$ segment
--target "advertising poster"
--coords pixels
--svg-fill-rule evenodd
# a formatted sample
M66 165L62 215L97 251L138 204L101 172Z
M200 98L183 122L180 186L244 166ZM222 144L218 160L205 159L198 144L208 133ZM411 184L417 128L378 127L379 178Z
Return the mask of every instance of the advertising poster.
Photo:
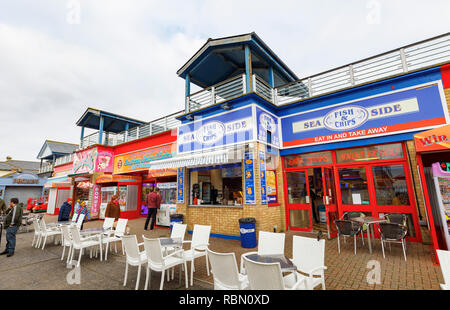
M177 192L177 203L184 203L184 168L182 167L180 168L178 168L178 176L177 181L178 179Z
M245 204L254 204L256 203L255 198L254 169L254 165L253 152L249 151L248 150L245 154L244 161L245 187Z
M278 126L279 126L279 121L278 117L268 113L261 109L257 107L256 109L257 129L257 138L258 140L269 144L277 148L280 148L280 134Z
M277 201L276 179L275 175L275 171L269 171L266 171L266 187L268 203L276 203Z
M266 177L266 167L265 152L263 151L259 151L260 169L260 175L261 195L261 204L266 204L267 202L267 196Z
M96 218L99 217L100 204L101 200L101 187L97 185L94 185L93 188L92 206L91 209L91 216L92 218Z
M168 144L143 150L122 155L118 155L114 157L114 172L115 174L131 172L137 171L148 170L151 164L158 160L173 158L176 154L176 148L175 144Z

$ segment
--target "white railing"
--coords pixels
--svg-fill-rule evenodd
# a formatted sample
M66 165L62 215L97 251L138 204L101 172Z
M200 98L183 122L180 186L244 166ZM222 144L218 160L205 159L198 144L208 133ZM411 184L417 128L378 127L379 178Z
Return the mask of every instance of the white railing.
M52 172L54 168L54 167L53 163L47 163L45 164L44 164L40 167L39 172L40 173Z
M61 165L69 163L73 161L74 153L70 154L60 157L55 160L55 166Z
M155 120L143 125L124 131L117 133L104 132L102 136L102 140L100 144L109 146L113 146L121 144L127 142L143 138L163 132L173 129L177 128L181 122L175 118L184 113L184 110ZM83 149L93 145L99 144L99 132L95 133L85 137L81 140L80 149Z
M435 65L445 63L450 61L450 34L448 33L443 35L409 45L399 49L381 54L376 56L305 78L276 88L276 96L274 104L279 105L295 102L314 96L320 95L371 82Z
M209 106L229 100L240 96L246 93L246 77L244 74L236 76L200 91L190 95L186 98L187 104L187 112L195 111L203 108Z

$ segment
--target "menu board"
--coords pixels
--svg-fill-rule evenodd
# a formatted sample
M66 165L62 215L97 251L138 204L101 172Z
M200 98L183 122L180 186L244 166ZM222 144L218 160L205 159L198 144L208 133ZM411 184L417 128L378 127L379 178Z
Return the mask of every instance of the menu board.
M260 175L261 195L261 204L266 204L267 202L267 195L266 176L266 165L265 152L263 151L259 151L259 155L260 165L259 164L260 170Z
M179 169L178 167L177 180L177 203L184 203L184 169L185 168L181 167Z

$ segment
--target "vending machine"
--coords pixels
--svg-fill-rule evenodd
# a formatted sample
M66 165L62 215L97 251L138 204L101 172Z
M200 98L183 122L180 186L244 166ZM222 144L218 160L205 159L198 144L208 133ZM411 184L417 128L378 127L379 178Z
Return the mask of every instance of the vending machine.
M176 205L177 183L175 182L168 183L158 183L157 186L161 192L161 205L159 210L157 214L157 219L156 224L160 226L170 226L170 215L176 213Z
M116 186L113 186L109 187L102 187L101 190L101 195L100 214L100 219L104 219L105 217L105 213L108 202L111 200L112 196L114 196L117 192L117 188Z
M434 163L432 166L433 178L436 192L438 207L439 207L443 230L442 234L446 237L445 238L447 249L450 249L450 171L446 171L442 168L440 163Z

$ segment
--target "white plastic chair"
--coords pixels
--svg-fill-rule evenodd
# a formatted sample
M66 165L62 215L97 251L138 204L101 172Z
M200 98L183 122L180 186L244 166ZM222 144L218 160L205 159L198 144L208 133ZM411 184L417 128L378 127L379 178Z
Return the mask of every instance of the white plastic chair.
M258 238L258 247L257 251L248 252L241 255L241 272L245 274L245 269L243 261L243 258L249 255L255 255L253 254L262 255L284 255L285 239L285 233L277 233L261 231L260 230Z
M296 280L295 275L291 273L290 275L283 277L280 265L280 263L262 263L253 261L244 256L243 258L248 277L249 285L249 290L291 290L306 289L306 279L303 278Z
M207 225L201 225L195 224L193 231L192 240L188 241L184 241L183 243L190 243L191 245L189 250L184 251L183 255L186 261L191 261L191 278L190 285L193 286L193 273L195 269L194 262L195 259L200 257L205 256L206 261L207 275L210 276L209 269L208 257L206 251L209 245L209 241L211 226Z
M33 246L37 248L39 243L40 243L41 235L41 231L39 221L37 218L34 218L33 221L34 230L34 234L32 242L32 248Z
M214 286L214 290L243 290L248 288L248 280L247 276L239 273L234 252L228 253L220 253L214 252L207 248L208 258L211 265L211 273L213 274Z
M132 235L126 236L122 236L122 241L124 245L126 257L126 265L124 282L123 286L127 286L126 285L128 270L128 265L134 266L138 266L138 271L136 285L135 289L138 290L140 278L141 270L141 266L147 263L148 259L145 251L139 251L139 246L144 245L144 243L138 244L137 240L136 235Z
M103 225L103 229L108 230L108 229L112 229L114 224L115 219L113 218L106 217L104 220Z
M57 242L56 237L59 236L61 236L61 232L59 228L57 227L51 228L47 228L46 223L45 225L45 220L42 218L39 222L40 226L41 236L41 241L43 237L43 243L42 250L44 250L46 243L47 237L52 236L53 236L55 245Z
M440 250L436 250L437 254L440 265L444 280L445 284L440 284L442 290L450 290L450 251Z
M67 247L69 247L69 250L67 258L67 263L69 263L70 255L71 257L72 245L72 238L70 234L69 227L68 225L63 225L62 227L61 225L62 238L62 242L63 250L61 258L62 261L64 259L65 249Z
M85 214L80 214L78 218L76 224L76 228L77 226L78 230L81 230L81 226L82 227L85 216Z
M72 248L70 261L74 260L73 259L74 254L75 250L79 250L79 255L78 262L77 266L80 266L81 257L82 255L83 249L87 248L91 248L90 255L91 259L92 257L92 247L97 246L101 247L101 243L100 240L98 236L93 236L85 238L81 238L80 233L77 227L75 226L71 226L70 231L72 239ZM100 255L100 259L102 259L101 254Z
M297 236L293 236L293 257L291 260L297 268L297 270L308 275L306 276L297 272L297 278L305 278L308 289L313 289L319 285L321 285L323 290L325 290L325 281L324 272L327 268L325 265L325 240L321 239L319 242L316 238L312 238Z
M121 241L121 237L125 235L126 228L128 220L129 219L119 219L113 236L108 235L108 236L103 238L103 243L107 245L106 246L105 260L107 260L108 251L111 243L115 243L115 251L117 254L117 246L116 242ZM125 254L124 247L122 242L122 252L124 256Z
M180 265L180 271L179 280L181 285L181 272L182 266L184 266L185 276L185 285L188 289L188 281L187 268L186 261L183 256L183 251L182 249L174 251L170 254L163 256L161 244L159 239L150 239L143 236L144 244L145 249L148 260L147 268L145 289L147 290L151 276L151 270L162 272L161 277L160 290L162 290L164 282L165 271L178 265Z

